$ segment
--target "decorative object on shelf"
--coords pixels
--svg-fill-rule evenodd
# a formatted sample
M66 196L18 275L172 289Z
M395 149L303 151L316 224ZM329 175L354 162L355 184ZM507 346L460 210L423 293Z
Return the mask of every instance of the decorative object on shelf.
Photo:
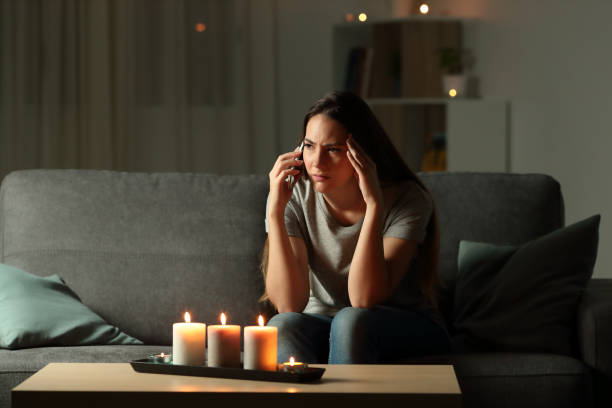
M442 132L435 132L432 137L430 134L427 148L423 158L422 171L424 172L447 171L446 154L446 135Z
M348 24L349 23L355 22L356 18L354 14L352 13L346 13L345 16L345 20Z
M391 97L402 97L402 54L398 51L393 51L390 56L389 63L389 69L388 73L391 81Z
M472 56L467 50L461 50L451 47L443 47L438 50L439 56L439 67L443 73L442 78L442 88L444 95L453 98L466 96L466 88L467 78L464 72L466 61Z
M346 67L344 89L350 91L363 98L366 98L370 96L371 76L373 57L373 51L372 47L356 47L350 50Z

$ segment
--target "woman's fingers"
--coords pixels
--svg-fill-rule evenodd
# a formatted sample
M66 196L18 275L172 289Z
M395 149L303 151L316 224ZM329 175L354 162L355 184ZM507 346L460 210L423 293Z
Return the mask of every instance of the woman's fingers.
M290 169L285 169L279 172L279 173L276 178L277 181L281 181L285 182L287 178L287 176L292 175L295 177L300 174L301 174L301 170L300 169L296 169L288 168Z
M300 156L301 154L302 153L298 151L294 151L286 153L283 154L278 156L276 163L278 164L280 162L293 159Z
M347 155L351 161L354 161L358 166L363 167L364 167L364 163L362 161L361 157L359 157L358 153L354 148L352 144L351 144L347 141L348 150L347 151Z
M279 177L285 175L283 176L290 175L295 175L301 173L301 170L297 168L288 168L281 170L279 173Z
M362 166L351 152L349 149L347 152L347 157L348 157L356 172L358 172L360 175L363 171L363 166Z
M355 158L363 165L367 163L374 164L374 163L362 147L354 139L351 134L347 140L347 145L349 149L352 153Z
M293 152L286 155L282 155L278 158L272 171L273 175L277 176L281 171L290 167L297 167L303 165L303 160L299 159L298 160L299 154Z

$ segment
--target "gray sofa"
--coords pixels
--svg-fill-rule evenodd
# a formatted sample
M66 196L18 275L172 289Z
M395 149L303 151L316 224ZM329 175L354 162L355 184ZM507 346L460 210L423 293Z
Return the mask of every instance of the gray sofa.
M257 302L264 288L258 267L265 237L264 216L268 182L265 176L221 176L201 174L152 174L75 170L30 170L15 172L4 178L0 192L0 262L43 276L59 274L89 307L110 323L144 342L145 346L110 346L46 347L17 350L0 350L0 406L10 406L10 389L50 362L124 362L151 354L171 351L171 324L181 319L184 310L190 310L197 321L216 322L221 310L227 311L233 324L252 324L260 312L270 317L273 311ZM576 314L575 351L571 356L520 352L455 354L420 358L413 361L454 364L466 407L536 407L603 406L611 401L606 391L612 380L612 279L591 279ZM457 266L457 247L460 239L517 245L561 227L565 221L560 185L550 177L539 175L456 173L422 174L422 178L434 194L440 215L441 235L440 272L447 286L442 294L442 308L452 330L452 295Z

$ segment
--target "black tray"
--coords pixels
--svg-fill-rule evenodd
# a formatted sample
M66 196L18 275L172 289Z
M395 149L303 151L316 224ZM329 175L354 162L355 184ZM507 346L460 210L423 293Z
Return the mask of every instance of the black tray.
M310 382L315 381L321 378L326 368L306 367L303 371L299 372L272 371L256 370L250 370L239 368L230 368L199 366L175 365L168 363L158 363L152 362L148 359L140 359L129 362L133 369L138 372L148 373L180 375L226 378L265 381L290 382Z

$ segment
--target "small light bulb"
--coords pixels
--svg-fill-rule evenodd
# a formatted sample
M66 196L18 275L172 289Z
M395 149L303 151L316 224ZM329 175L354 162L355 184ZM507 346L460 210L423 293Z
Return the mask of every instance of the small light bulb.
M429 8L428 4L424 3L422 3L419 8L419 10L421 13L422 14L428 14L429 10Z
M360 13L358 16L359 21L364 22L367 20L367 14L365 13Z
M456 97L457 93L458 92L454 89L450 89L449 92L449 96L452 98Z

